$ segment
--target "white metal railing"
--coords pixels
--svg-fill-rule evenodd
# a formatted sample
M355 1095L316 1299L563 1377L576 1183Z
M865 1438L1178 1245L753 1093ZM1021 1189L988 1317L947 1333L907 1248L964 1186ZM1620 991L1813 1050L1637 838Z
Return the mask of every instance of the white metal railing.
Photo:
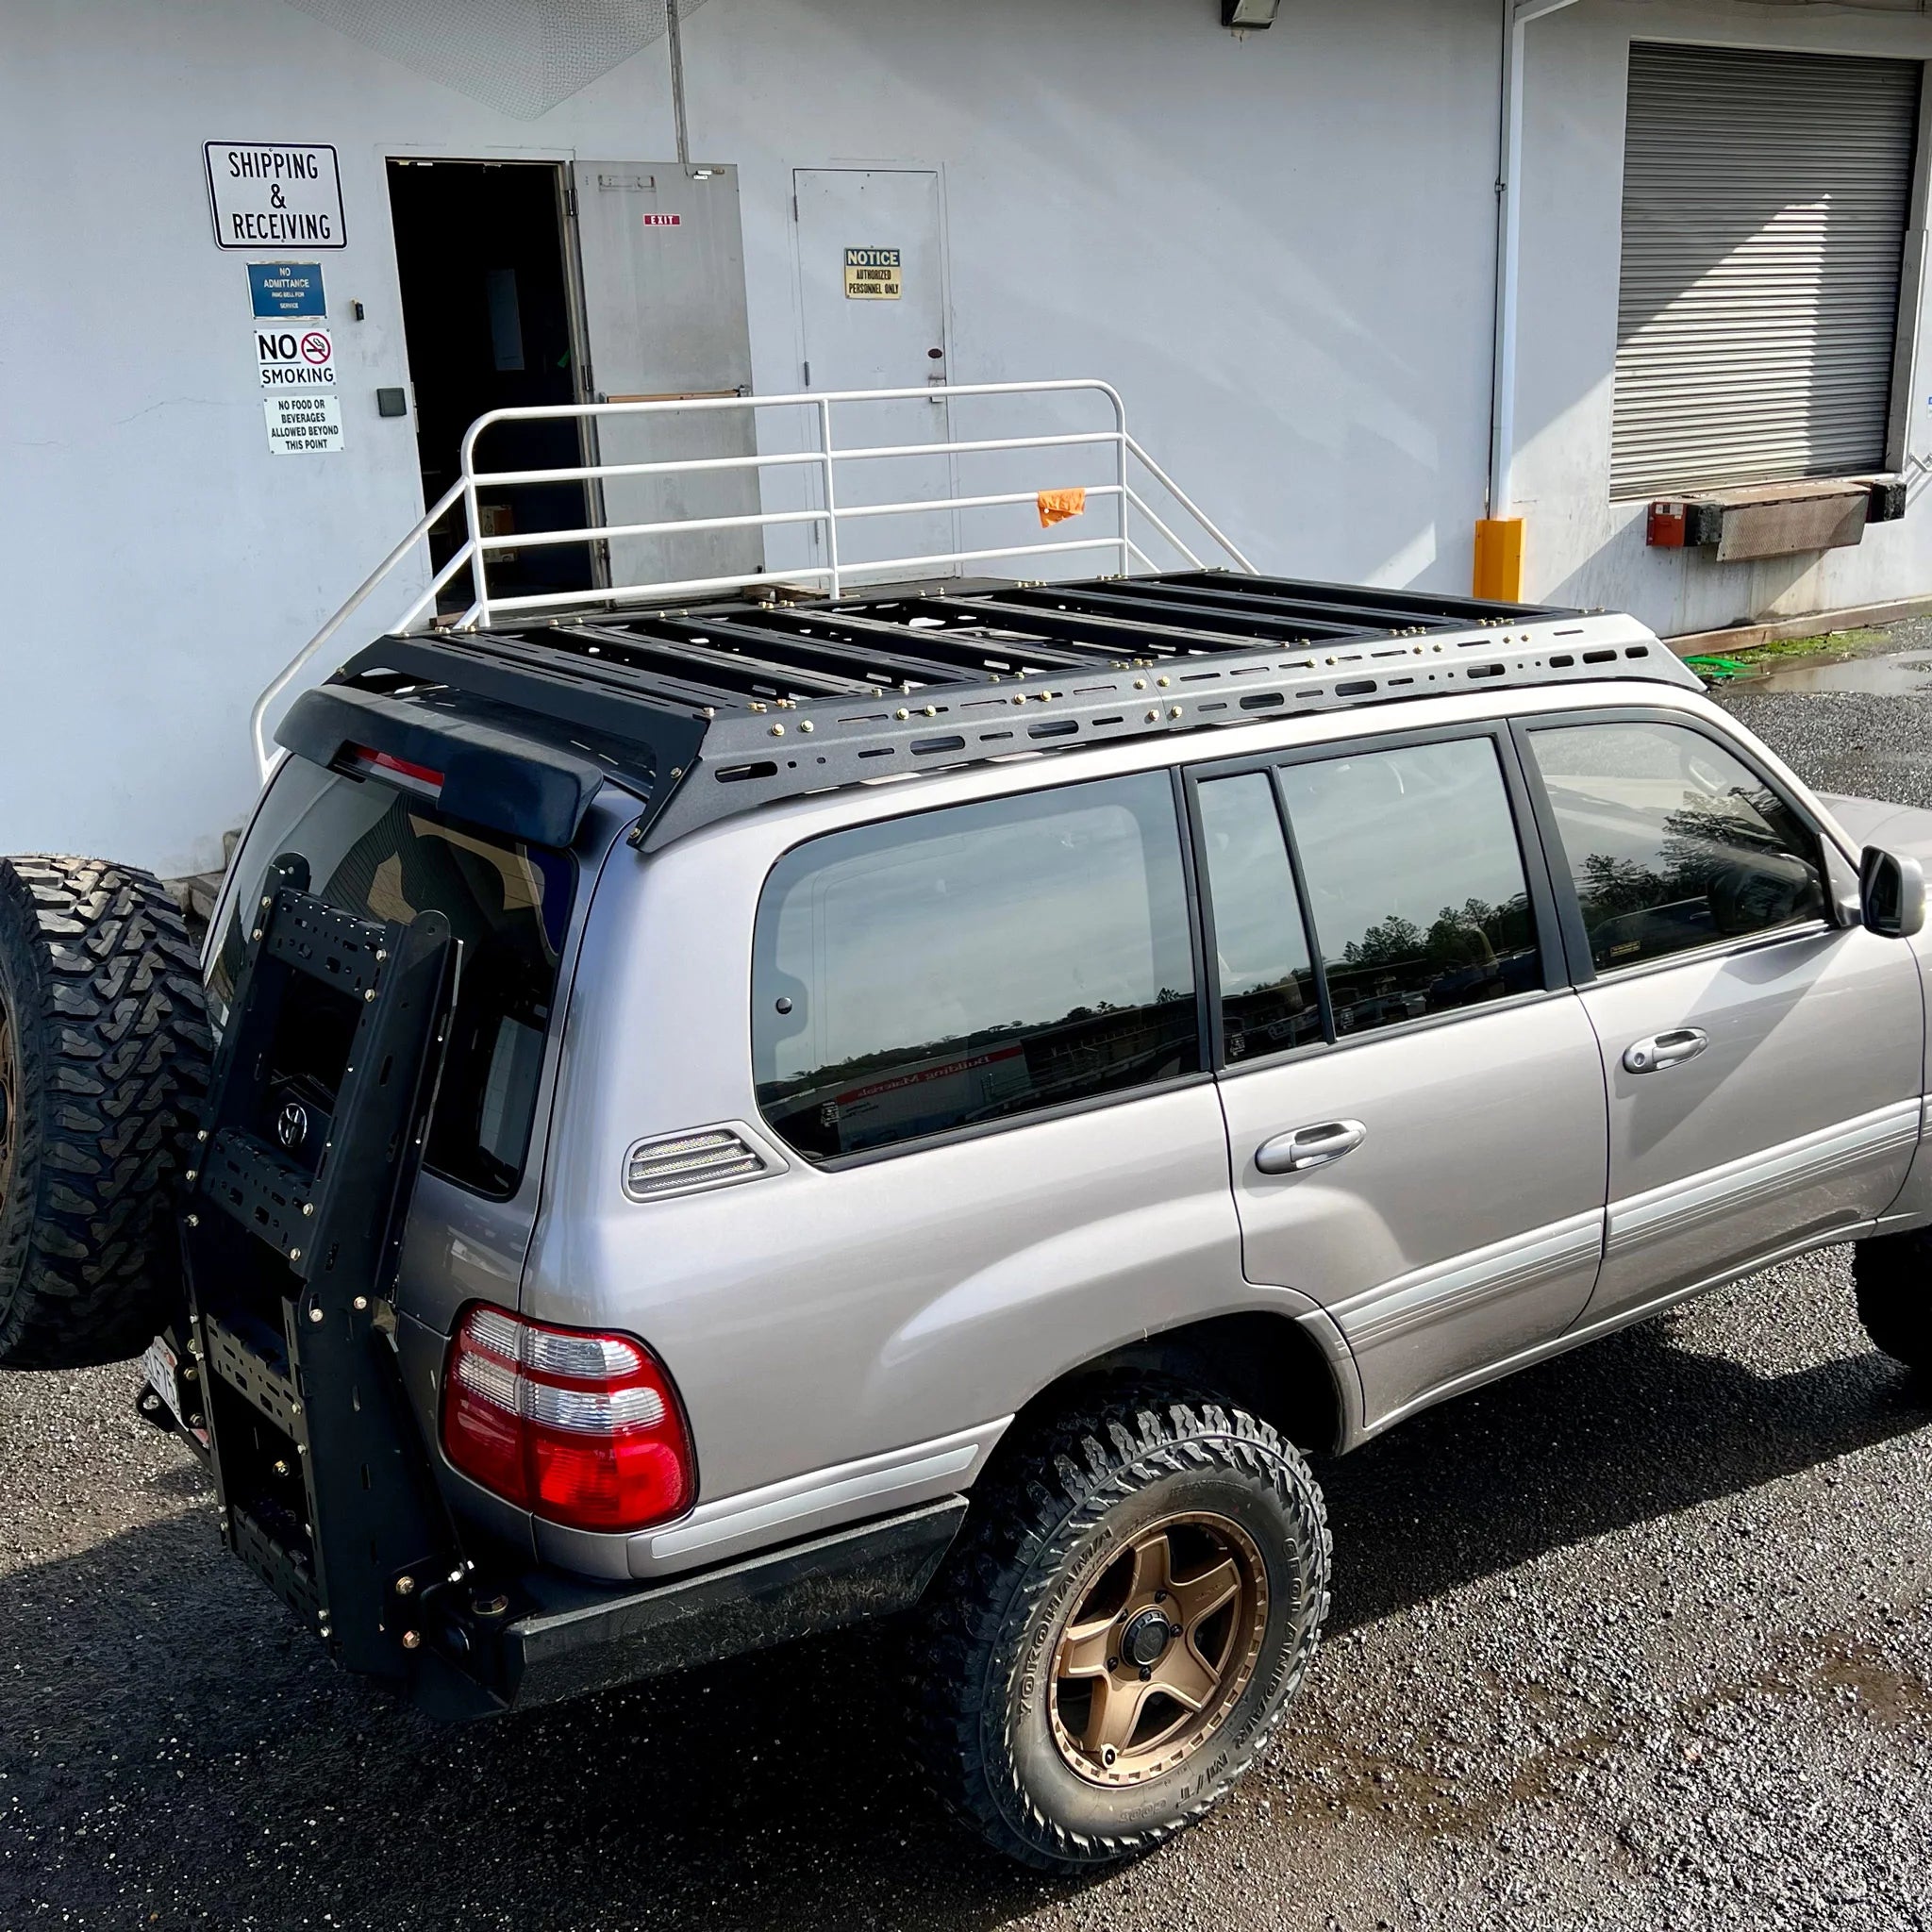
M800 530L815 537L821 560L781 567L774 580L813 586L837 598L860 576L874 582L1006 559L1085 557L1099 553L1122 575L1160 568L1145 544L1162 543L1191 568L1205 560L1150 504L1141 485L1150 481L1222 558L1245 572L1254 566L1128 432L1122 397L1105 381L1081 378L788 394L681 396L494 410L477 419L463 437L460 475L260 694L250 716L253 743L264 780L275 765L268 732L272 709L349 620L460 505L464 539L389 632L488 626L499 617L733 591L758 580L753 573L609 583L588 589L509 595L492 592L489 570L492 555L589 543L603 544L616 576L614 542L711 532ZM1111 518L1044 541L962 546L954 516L954 546L906 556L856 559L841 551L841 533L864 521L1033 507L1066 480L1057 475L1031 488L960 493L960 458L1094 451L1108 480L1082 485L1085 502L1112 509ZM537 469L479 471L476 446L488 430L510 423L574 421L747 412L755 443L761 417L786 412L803 418L814 437L809 446L694 458L549 465ZM800 507L485 534L481 497L488 489L577 482L604 487L626 479L675 480L737 473L758 482L798 475L816 483L819 501ZM833 414L882 404L1085 395L1103 401L1108 425L1098 429L901 441L838 443ZM888 501L851 501L840 484L856 465L944 458L950 485L945 494ZM467 573L471 601L459 613L438 615L444 593Z

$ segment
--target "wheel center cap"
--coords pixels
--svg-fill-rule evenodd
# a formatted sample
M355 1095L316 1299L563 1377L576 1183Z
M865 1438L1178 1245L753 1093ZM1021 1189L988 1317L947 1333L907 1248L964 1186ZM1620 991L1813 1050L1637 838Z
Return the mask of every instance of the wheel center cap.
M1159 1610L1149 1607L1131 1619L1123 1634L1122 1652L1124 1658L1140 1668L1151 1667L1163 1656L1176 1630Z

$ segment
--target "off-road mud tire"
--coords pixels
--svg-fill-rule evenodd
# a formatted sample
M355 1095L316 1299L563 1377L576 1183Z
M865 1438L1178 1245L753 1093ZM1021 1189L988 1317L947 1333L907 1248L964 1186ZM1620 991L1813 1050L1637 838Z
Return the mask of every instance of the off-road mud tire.
M909 1733L937 1796L963 1824L1007 1855L1039 1869L1076 1874L1142 1853L1207 1815L1259 1754L1306 1674L1328 1608L1331 1545L1321 1491L1300 1453L1264 1422L1204 1394L1154 1385L1106 1394L1007 1446L975 1496L966 1528L927 1593L909 1637L906 1693ZM1055 1696L1050 1643L1099 1571L1107 1547L1164 1510L1197 1508L1226 1512L1250 1533L1265 1565L1271 1593L1261 1647L1245 1689L1213 1736L1177 1767L1124 1791L1082 1783L1055 1744L1044 1701Z
M181 917L155 877L131 868L76 857L0 858L0 1049L12 1062L0 1072L11 1123L0 1131L0 1368L52 1369L92 1365L138 1356L178 1303L178 1256L173 1218L175 1190L208 1080L209 1037L195 951Z
M1932 1230L1865 1239L1853 1246L1853 1266L1858 1316L1871 1341L1881 1351L1923 1375L1932 1373Z

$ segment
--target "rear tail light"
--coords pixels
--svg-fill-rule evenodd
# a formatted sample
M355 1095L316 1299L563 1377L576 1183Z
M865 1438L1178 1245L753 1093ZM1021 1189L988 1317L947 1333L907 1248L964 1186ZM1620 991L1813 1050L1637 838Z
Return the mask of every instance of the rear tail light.
M547 1326L480 1305L464 1314L450 1348L441 1429L444 1451L458 1469L508 1500L549 1520L587 1530L627 1531L664 1521L688 1507L694 1491L692 1452L676 1392L665 1369L641 1342L632 1338Z

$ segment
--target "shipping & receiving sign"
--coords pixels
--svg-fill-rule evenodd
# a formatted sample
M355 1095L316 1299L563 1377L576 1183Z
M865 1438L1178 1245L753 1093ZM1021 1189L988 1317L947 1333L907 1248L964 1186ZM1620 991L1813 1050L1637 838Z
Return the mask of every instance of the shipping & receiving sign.
M260 250L293 243L315 248L339 248L346 245L336 150L331 144L207 142L205 152L216 241L220 247Z
M895 247L848 247L843 252L845 294L848 299L875 299L897 300L902 297L902 275L901 251Z

